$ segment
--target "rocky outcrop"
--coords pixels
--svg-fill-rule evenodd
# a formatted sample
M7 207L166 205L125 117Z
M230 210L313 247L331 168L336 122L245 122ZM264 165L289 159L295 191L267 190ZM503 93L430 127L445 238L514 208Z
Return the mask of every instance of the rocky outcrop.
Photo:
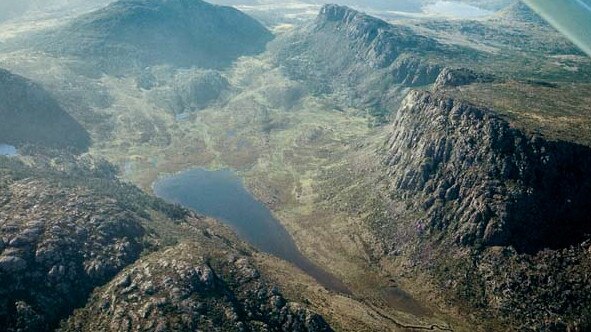
M54 326L74 308L83 304L86 298L93 288L106 282L124 267L136 260L144 249L144 238L146 234L139 217L114 200L106 197L97 197L91 191L80 188L74 191L57 187L45 180L20 180L3 187L0 208L0 285L0 324L4 330L37 331L46 330Z
M410 28L399 25L392 25L382 20L354 10L344 6L334 5L325 5L318 16L314 27L315 31L333 30L344 37L353 46L352 50L357 58L364 61L373 68L385 68L392 64L401 54L414 50L427 51L440 49L441 45L433 39L414 33Z
M385 149L390 193L397 205L406 204L408 225L397 220L389 227L407 230L389 237L396 247L405 252L418 269L423 269L439 282L441 289L459 303L468 303L475 312L481 312L484 317L494 317L518 330L583 331L591 327L591 289L588 285L591 266L590 245L591 224L589 217L591 210L591 148L572 143L551 141L539 135L530 134L513 127L493 110L452 99L441 93L414 91L407 96L402 106L394 115ZM382 237L389 232L383 223L377 231Z
M427 85L433 83L442 69L439 64L428 61L423 55L433 51L442 55L452 52L448 47L429 37L423 35L407 26L391 24L344 6L332 5L325 5L313 23L283 36L270 44L269 48L276 58L282 69L291 79L303 82L312 92L322 94L333 93L339 96L346 96L345 104L356 107L374 109L371 113L381 113L386 108L396 108L400 94L398 88Z
M33 144L48 147L70 149L77 152L86 151L91 143L89 134L75 119L71 117L43 87L27 79L0 68L0 143L7 143L17 146L28 144Z
M240 56L253 55L264 51L267 44L274 36L258 21L231 7L213 5L200 0L119 0L105 7L81 17L51 33L33 37L29 44L60 56L66 55L80 57L101 69L110 73L119 74L156 65L169 65L177 67L223 68L229 65Z
M143 330L166 331L187 331L191 330L218 331L332 331L322 318L297 304L288 302L277 288L266 283L258 270L248 258L232 254L222 257L204 256L197 254L200 250L193 245L183 244L142 259L94 294L86 308L76 313L61 330L66 331L132 331Z
M451 68L445 67L439 74L434 84L434 90L442 89L448 87L455 87L467 85L475 83L489 83L494 81L494 76L487 74L478 73L470 69L464 68Z
M170 330L267 331L332 331L327 323L302 305L289 302L275 286L265 281L265 277L249 259L254 250L213 221L198 217L193 213L148 195L132 185L118 181L115 168L106 162L85 156L72 156L59 151L53 153L28 155L26 165L17 158L0 158L0 331L52 331L78 308L82 307L62 329L80 331L124 331L141 329L161 331L165 328ZM96 288L104 286L92 295Z
M393 190L400 191L405 195L423 199L421 207L426 213L425 219L417 222L428 229L445 231L459 243L466 245L482 244L486 246L513 246L522 252L535 252L545 248L562 248L582 242L591 229L589 221L591 185L591 148L565 142L550 142L539 136L529 135L515 128L490 110L425 92L411 92L401 109L395 114L387 147L389 152L385 162L389 165Z
M148 98L161 107L173 113L178 114L200 110L216 104L222 102L230 89L230 84L226 78L217 71L209 70L192 69L182 71L161 87L151 86L148 94ZM143 83L151 82L144 79ZM149 75L143 74L142 78Z

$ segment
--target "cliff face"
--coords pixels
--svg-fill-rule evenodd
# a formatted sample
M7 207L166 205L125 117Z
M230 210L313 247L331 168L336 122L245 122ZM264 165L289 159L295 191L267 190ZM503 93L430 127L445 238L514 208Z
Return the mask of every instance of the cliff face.
M394 229L407 227L414 236L405 238L393 235L388 239L401 248L405 248L407 255L439 282L444 292L461 303L468 303L471 310L483 312L485 316L498 318L518 330L565 330L582 331L591 327L591 288L589 284L591 233L591 148L573 143L550 141L514 128L492 110L451 99L444 94L414 91L407 96L402 106L394 115L385 149L384 161L388 170L389 190L393 197L407 203L411 217L408 224L390 224ZM379 234L388 234L382 227Z
M57 101L45 90L40 86L27 79L4 70L0 69L0 142L14 145L35 144L47 147L60 148L68 148L78 151L86 151L91 143L88 132L59 105Z
M377 18L367 15L344 6L332 5L325 5L321 10L314 25L314 32L332 32L347 41L358 60L363 60L373 68L384 68L390 66L401 54L419 50L425 52L440 50L442 45L430 38L419 35L407 27L390 24Z
M426 212L426 218L418 222L423 227L447 232L459 243L466 245L505 246L511 245L523 252L535 252L545 248L562 248L582 242L591 230L590 218L591 202L588 198L591 193L591 148L565 142L549 142L540 137L528 135L512 127L492 111L425 92L411 92L403 106L394 116L387 148L389 152L386 161L391 170L393 188L409 197L423 198L421 209Z
M271 43L269 48L286 74L294 80L303 81L314 92L322 94L333 93L347 97L344 102L357 107L382 108L398 105L400 93L395 89L411 86L419 86L433 83L441 70L439 65L425 60L419 55L431 52L448 53L448 48L433 39L422 35L408 27L390 24L384 21L343 6L333 5L326 5L321 10L316 20L312 23L277 39Z

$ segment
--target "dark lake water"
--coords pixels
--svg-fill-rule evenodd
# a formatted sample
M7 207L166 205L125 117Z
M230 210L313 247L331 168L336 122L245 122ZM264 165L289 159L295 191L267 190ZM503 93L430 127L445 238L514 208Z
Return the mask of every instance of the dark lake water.
M17 155L17 150L15 146L4 144L0 144L0 156L13 156Z
M162 178L155 182L153 190L156 196L192 209L200 213L220 220L231 227L245 240L262 251L276 256L292 263L314 278L323 286L334 291L349 294L350 292L342 282L313 263L301 254L290 235L276 219L267 207L251 195L245 188L240 178L231 170L210 171L205 169L198 168Z

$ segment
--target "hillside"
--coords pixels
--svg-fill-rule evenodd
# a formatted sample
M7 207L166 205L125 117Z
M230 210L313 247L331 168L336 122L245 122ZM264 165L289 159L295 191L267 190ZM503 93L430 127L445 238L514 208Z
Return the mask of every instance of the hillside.
M59 154L29 156L28 166L19 160L0 157L0 280L2 284L0 306L0 323L3 331L51 331L78 308L88 305L87 309L81 310L64 326L65 330L85 331L135 329L141 327L183 329L207 326L210 330L238 331L245 327L255 331L275 331L281 328L296 331L331 331L324 320L301 305L288 301L274 285L267 282L255 263L253 249L243 244L216 223L147 195L133 186L118 181L113 167L106 162L86 157L75 157ZM113 310L80 321L82 316L104 306L103 291L122 292L117 303L113 303ZM91 296L93 288L108 285ZM139 304L134 299L145 301Z
M18 146L30 144L56 148L66 148L78 151L86 151L91 143L89 135L83 127L62 108L52 95L39 85L27 79L0 68L0 142Z
M0 213L0 269L6 297L0 308L0 326L60 327L66 331L155 329L365 331L449 330L458 331L585 331L590 329L591 213L591 60L553 28L539 21L527 7L517 4L492 17L467 20L411 16L391 23L344 6L325 5L314 20L281 30L264 49L231 57L221 65L184 58L183 42L193 42L185 12L216 12L223 8L186 0L136 1L122 1L66 24L41 47L1 52L0 64L41 82L92 133L93 145L84 157L35 155L39 149L20 148L21 157L1 158ZM342 282L344 291L325 288L288 262L258 252L216 222L153 198L154 180L196 167L211 170L229 169L244 181L244 187L279 221L305 257ZM138 42L136 34L162 29L175 36L152 52L152 41ZM35 247L51 252L37 261ZM58 39L64 49L43 48ZM59 295L76 290L71 300Z
M179 67L224 68L241 56L253 55L264 51L266 43L272 39L272 34L258 22L234 8L214 5L198 0L121 0L76 19L56 31L33 38L32 45L59 56L73 56L91 60L96 66L108 72L127 72L151 66L164 64Z

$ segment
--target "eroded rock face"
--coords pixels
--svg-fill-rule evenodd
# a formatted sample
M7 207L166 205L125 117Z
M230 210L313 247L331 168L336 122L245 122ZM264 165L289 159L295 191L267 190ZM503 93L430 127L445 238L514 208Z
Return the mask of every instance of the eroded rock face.
M467 85L474 83L480 83L491 82L495 79L490 75L478 73L470 69L464 68L458 68L454 69L446 67L440 72L435 81L434 88L436 90L447 87L455 87Z
M390 24L382 20L344 6L334 5L325 5L313 23L289 33L271 43L269 48L284 72L293 80L305 82L305 86L314 93L346 96L344 103L358 107L371 108L379 112L386 108L397 107L402 94L397 90L406 87L432 84L441 70L438 64L424 60L423 52L437 52L442 55L451 51L434 39L419 33L406 26Z
M288 302L275 287L268 285L248 258L232 254L222 257L201 256L198 249L192 245L183 244L142 259L122 273L105 287L96 292L85 309L80 311L68 321L63 331L134 331L138 330L177 331L199 330L206 331L332 331L322 318L297 304Z
M300 305L288 302L276 288L266 282L257 268L247 257L254 251L225 230L217 232L219 225L212 221L206 221L192 213L148 195L131 185L118 181L113 167L104 161L54 152L58 155L30 155L26 165L17 158L0 158L0 331L51 331L70 316L76 308L82 308L63 329L81 331L124 331L142 328L155 331L176 330L261 331L331 331L323 319ZM188 239L191 244L167 247L162 243L176 243ZM89 300L90 295L100 286L94 296ZM164 235L156 230L164 228ZM148 257L138 261L143 254Z
M371 66L375 68L384 68L393 63L402 53L420 49L422 51L434 50L440 47L438 42L427 37L419 35L411 31L408 27L392 25L380 19L365 14L344 6L334 5L325 5L321 10L316 20L316 30L336 30L336 34L344 35L354 48L357 57L361 60L365 60Z
M559 248L580 243L591 229L589 221L591 185L591 149L571 143L546 141L541 137L526 134L512 127L492 111L425 92L412 92L401 109L395 114L388 146L390 152L386 161L391 168L393 188L409 196L424 197L422 207L428 216L424 221L430 228L450 232L460 244L512 245L520 251L533 252L545 248Z
M141 240L145 232L140 223L139 217L121 207L116 201L93 196L89 191L81 190L73 192L55 187L45 181L26 180L12 183L4 194L5 203L0 207L0 236L4 244L0 254L0 323L5 329L44 330L54 325L74 307L81 304L94 287L107 281L123 268L138 258L144 247Z

